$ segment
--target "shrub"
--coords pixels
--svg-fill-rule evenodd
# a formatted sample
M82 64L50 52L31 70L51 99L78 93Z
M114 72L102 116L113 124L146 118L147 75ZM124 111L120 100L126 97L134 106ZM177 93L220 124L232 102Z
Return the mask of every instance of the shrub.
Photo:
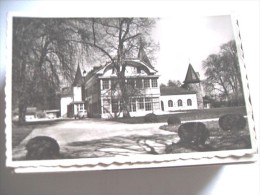
M206 140L209 138L209 131L203 123L199 122L188 122L190 123L185 123L180 126L178 130L178 134L181 142L189 144L193 144L197 146L201 145L205 145Z
M244 115L238 114L228 114L221 116L219 119L219 125L221 129L226 131L227 130L240 130L245 128L246 124L246 119L242 116Z
M175 116L169 116L169 117L167 121L168 125L177 125L181 123L181 121L179 117Z
M27 160L41 160L54 159L59 158L60 153L60 148L56 140L50 137L46 136L38 136L29 140L27 144L26 143L26 148L27 152L26 157Z
M154 113L150 113L146 115L145 114L144 121L144 122L149 123L154 123L158 122L157 114L156 116Z

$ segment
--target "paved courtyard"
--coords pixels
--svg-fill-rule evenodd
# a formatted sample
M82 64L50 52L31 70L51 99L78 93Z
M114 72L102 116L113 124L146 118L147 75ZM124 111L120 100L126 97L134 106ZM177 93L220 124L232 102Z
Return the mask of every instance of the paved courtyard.
M23 158L26 154L25 145L32 138L38 136L48 136L54 138L60 145L62 155L66 158L89 158L113 156L128 156L136 154L157 154L164 153L166 146L179 139L176 133L158 129L165 123L135 124L127 124L111 121L107 121L99 119L89 119L61 121L59 123L43 128L35 128L18 146L13 149L13 156L14 160Z

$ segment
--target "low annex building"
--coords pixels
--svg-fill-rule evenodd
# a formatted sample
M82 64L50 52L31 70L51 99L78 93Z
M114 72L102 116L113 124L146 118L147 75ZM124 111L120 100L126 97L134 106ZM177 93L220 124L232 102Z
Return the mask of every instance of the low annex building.
M199 92L193 89L194 80L189 80L190 76L194 76L194 70L190 64L183 87L169 88L170 87L160 88L158 81L159 76L158 72L151 64L143 48L140 47L137 58L125 60L126 69L125 74L125 79L127 90L130 90L129 97L129 108L130 116L143 116L149 113L162 114L162 112L167 112L179 110L198 109L198 96ZM122 113L120 97L121 96L118 81L116 74L113 70L112 64L105 64L107 65L95 67L85 76L82 75L79 65L72 86L64 88L62 91L60 104L62 117L72 117L76 115L79 110L87 110L89 117L110 118L117 117L121 117ZM198 79L194 84L198 85Z
M197 100L197 96L195 91L190 91L180 87L161 87L161 91L160 89L161 95L160 99L161 101L161 110L164 111L173 112L171 111L185 110L198 109Z

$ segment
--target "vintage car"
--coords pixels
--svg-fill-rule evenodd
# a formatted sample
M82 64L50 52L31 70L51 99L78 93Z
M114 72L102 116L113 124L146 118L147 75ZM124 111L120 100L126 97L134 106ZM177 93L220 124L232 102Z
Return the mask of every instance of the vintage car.
M79 118L77 119L87 118L87 111L85 110L79 110L78 112L74 117L75 119Z

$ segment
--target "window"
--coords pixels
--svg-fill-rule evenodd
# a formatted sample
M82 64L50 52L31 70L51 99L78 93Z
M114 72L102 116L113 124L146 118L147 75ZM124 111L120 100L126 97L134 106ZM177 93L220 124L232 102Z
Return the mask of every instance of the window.
M187 100L187 105L190 106L192 106L192 100L190 99Z
M174 101L170 100L168 102L168 107L173 107L173 102Z
M151 98L145 98L145 110L148 111L152 110L152 105Z
M84 104L80 104L79 106L81 107L78 109L83 110L84 110Z
M141 68L139 67L137 67L137 73L141 73Z
M142 98L138 98L137 101L138 109L144 109L144 99Z
M158 87L157 79L152 79L152 87Z
M152 106L153 110L160 110L160 107L159 98L153 98L153 105Z
M117 113L119 111L119 107L118 100L116 99L112 99L112 111L113 113Z
M103 81L102 88L105 89L109 89L109 80L101 80Z
M135 98L131 99L131 101L130 108L131 112L136 112L136 99Z
M110 113L110 99L103 99L103 113Z
M182 105L182 100L179 99L178 102L178 106L181 107Z
M150 86L150 79L144 79L144 88L149 88Z
M139 88L143 88L143 86L142 79L137 79L136 82L136 87Z

